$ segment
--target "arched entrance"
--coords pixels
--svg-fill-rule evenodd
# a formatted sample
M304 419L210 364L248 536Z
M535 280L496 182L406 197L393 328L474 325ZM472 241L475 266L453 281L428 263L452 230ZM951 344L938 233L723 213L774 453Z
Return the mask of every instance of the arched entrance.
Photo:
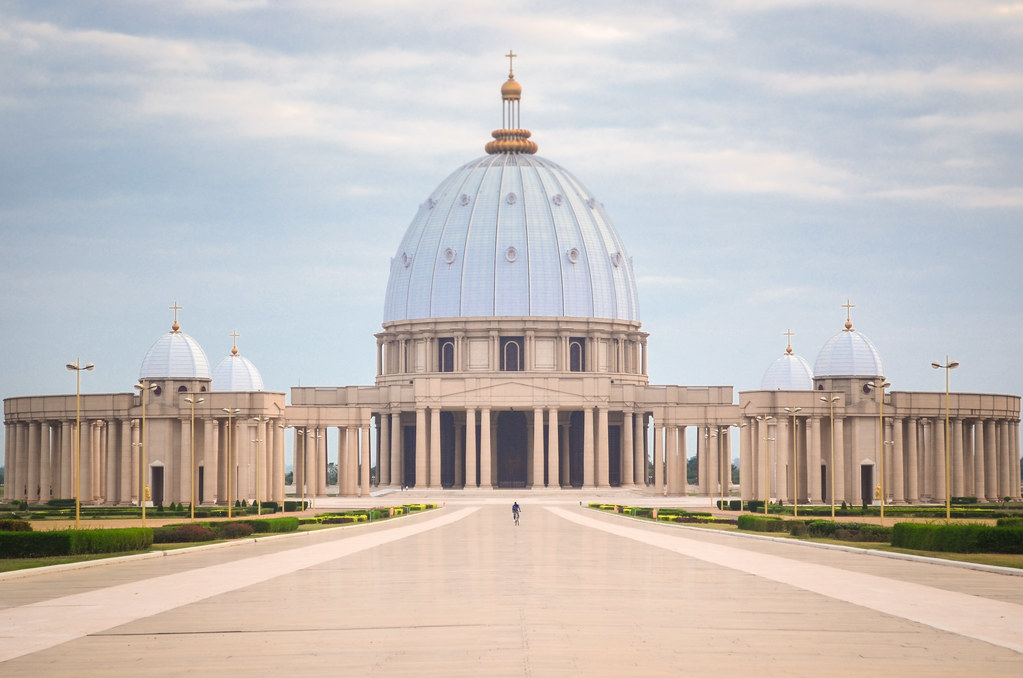
M527 432L527 419L524 412L507 411L498 413L497 422L497 483L499 488L526 488L527 472L528 437Z

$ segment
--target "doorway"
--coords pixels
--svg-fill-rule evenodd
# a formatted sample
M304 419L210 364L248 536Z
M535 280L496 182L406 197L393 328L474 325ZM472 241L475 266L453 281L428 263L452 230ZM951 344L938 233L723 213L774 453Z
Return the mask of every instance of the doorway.
M152 481L151 486L151 494L153 505L158 506L162 505L164 500L164 466L154 466L150 468Z
M524 412L507 411L498 413L497 422L497 463L498 469L497 480L499 488L526 488L528 443L527 428L527 420Z

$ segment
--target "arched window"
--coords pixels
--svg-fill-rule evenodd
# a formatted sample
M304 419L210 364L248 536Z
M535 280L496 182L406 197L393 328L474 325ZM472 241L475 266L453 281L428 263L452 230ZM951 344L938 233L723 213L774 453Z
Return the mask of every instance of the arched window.
M187 392L187 387L183 385L178 387L178 392L181 393Z
M582 338L574 337L569 340L569 370L573 372L581 372L585 371L585 340Z
M438 340L438 363L440 372L454 372L454 356L455 350L453 338L444 338Z
M501 364L500 369L503 371L523 371L523 337L501 337Z

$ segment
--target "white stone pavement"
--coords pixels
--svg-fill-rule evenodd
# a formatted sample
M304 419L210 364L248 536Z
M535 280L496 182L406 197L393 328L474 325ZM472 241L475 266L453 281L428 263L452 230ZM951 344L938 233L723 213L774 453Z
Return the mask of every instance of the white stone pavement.
M908 562L636 521L581 509L576 496L498 495L452 498L444 509L398 520L147 559L126 558L99 566L0 578L0 676L244 674L431 676L706 675L736 671L761 675L859 675L865 673L951 675L994 673L1023 676L1023 578L929 563ZM517 498L523 506L523 525L513 527L509 504ZM411 493L398 493L380 504L422 499Z

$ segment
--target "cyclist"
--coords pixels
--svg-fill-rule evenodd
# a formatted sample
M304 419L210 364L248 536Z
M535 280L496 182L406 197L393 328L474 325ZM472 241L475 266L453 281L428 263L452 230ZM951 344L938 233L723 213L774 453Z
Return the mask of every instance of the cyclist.
M519 525L520 518L520 514L521 510L519 505L516 500L513 504L512 509L514 524Z

